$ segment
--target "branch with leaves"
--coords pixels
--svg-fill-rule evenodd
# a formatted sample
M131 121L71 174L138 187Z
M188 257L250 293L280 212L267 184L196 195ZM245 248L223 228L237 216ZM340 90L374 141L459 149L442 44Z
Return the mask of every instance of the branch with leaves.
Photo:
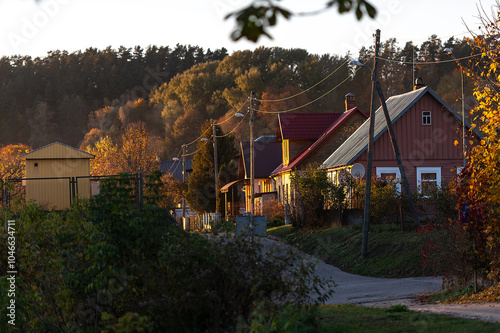
M296 16L315 15L337 6L338 14L342 14L354 11L358 20L362 19L363 16L367 15L373 19L376 15L376 10L368 1L362 0L331 0L327 1L324 8L315 11L302 13L295 13L278 5L279 0L255 0L248 6L240 10L227 14L226 19L234 17L236 21L236 26L231 34L231 38L235 41L245 38L256 43L260 37L264 35L271 39L273 38L268 32L269 28L276 25L279 15L286 19L291 19L292 16Z

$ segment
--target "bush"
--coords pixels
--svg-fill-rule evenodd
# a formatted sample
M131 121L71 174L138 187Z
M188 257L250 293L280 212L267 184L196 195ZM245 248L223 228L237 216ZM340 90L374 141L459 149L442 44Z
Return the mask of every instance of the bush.
M313 264L302 259L294 253L277 249L264 249L257 243L242 237L224 237L186 233L178 227L165 209L158 208L153 202L159 198L157 186L148 186L146 205L142 208L131 198L134 188L126 175L101 182L101 193L88 201L77 201L70 212L46 212L36 205L27 205L16 219L19 225L17 237L19 270L18 291L16 295L17 315L16 330L31 332L73 331L162 332L192 332L251 331L258 327L313 327L315 317L312 308L331 295L331 285L315 276ZM3 312L2 329L6 329L5 316ZM156 182L155 175L147 181ZM1 275L6 275L6 270L2 267ZM5 292L0 299L5 304Z

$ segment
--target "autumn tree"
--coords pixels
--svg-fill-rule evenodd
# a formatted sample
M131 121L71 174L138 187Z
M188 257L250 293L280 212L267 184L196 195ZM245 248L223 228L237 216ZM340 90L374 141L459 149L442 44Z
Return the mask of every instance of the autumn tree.
M159 139L150 135L144 124L139 122L130 124L122 135L119 141L115 143L111 137L107 136L100 139L92 146L87 147L87 151L95 155L95 159L91 159L91 174L97 176L110 175L114 175L121 172L127 172L133 174L139 173L147 174L159 168L158 158L160 149Z
M500 54L498 50L498 36L500 32L500 17L498 7L493 17L486 17L484 13L480 15L483 25L480 35L475 35L469 40L475 56L464 69L469 77L473 79L475 84L475 96L479 105L473 110L478 128L484 136L478 145L473 146L468 155L468 163L458 183L459 200L463 211L467 211L467 216L463 216L461 221L475 247L475 254L485 257L489 260L489 277L498 281L500 277L500 138L499 128L500 120L500 78L498 70L500 66Z
M147 174L159 168L158 156L159 157L160 146L157 138L151 136L143 123L139 122L140 123L134 123L128 126L123 134L119 143L119 152L116 157L121 172L136 173L145 173Z
M112 140L109 136L106 136L97 140L94 145L87 148L87 152L95 155L95 158L90 160L90 171L92 176L113 175L117 174L120 170L117 164L117 159L118 147L114 144Z
M12 145L7 145L0 148L0 180L2 183L2 190L0 194L3 203L4 188L11 178L23 178L25 175L25 161L21 158L19 156L31 150L29 146L22 144L10 144ZM10 186L11 196L17 193L21 190L20 183L8 184L9 188Z
M193 171L188 180L188 189L186 197L191 209L199 213L213 212L216 210L217 198L217 194L215 191L215 181L214 148L210 141L202 141L200 140L197 145L197 152L193 159ZM229 165L236 153L234 146L234 138L232 134L227 135L222 132L220 126L216 125L218 167L220 168L225 165ZM212 138L212 123L206 122L201 129L201 135Z

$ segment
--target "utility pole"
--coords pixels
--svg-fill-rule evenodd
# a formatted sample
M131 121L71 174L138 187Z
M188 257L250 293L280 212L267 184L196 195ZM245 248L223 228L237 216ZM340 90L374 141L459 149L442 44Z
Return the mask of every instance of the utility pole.
M219 190L218 183L218 167L217 146L217 135L216 124L215 122L212 124L213 128L213 139L214 155L215 183L215 188L216 206L215 211L217 214L218 206L218 188Z
M363 228L362 239L362 252L361 254L362 258L366 258L368 245L368 236L370 220L370 206L371 184L372 172L373 150L374 131L375 115L376 91L376 87L378 64L378 59L380 43L380 30L376 29L375 42L374 60L372 74L372 83L371 102L368 145L367 158L366 183L365 191L364 210Z
M182 172L182 176L183 184L184 184L186 179L185 176L186 169L185 162L186 150L187 146L186 145L182 145L182 167L183 171ZM186 217L185 216L186 209L185 202L185 198L182 198L182 218Z
M249 108L250 116L249 124L250 136L250 198L251 202L250 205L251 211L250 209L251 216L254 216L255 211L254 210L254 135L253 131L254 115L253 105L254 97L254 92L252 91L250 95L250 104Z
M402 162L401 156L390 117L385 101L381 87L378 81L376 83L376 87L379 98L384 114L389 134L398 165L405 190L407 196L409 201L412 218L415 224L419 226L418 215L414 203L412 195L406 175L403 163Z

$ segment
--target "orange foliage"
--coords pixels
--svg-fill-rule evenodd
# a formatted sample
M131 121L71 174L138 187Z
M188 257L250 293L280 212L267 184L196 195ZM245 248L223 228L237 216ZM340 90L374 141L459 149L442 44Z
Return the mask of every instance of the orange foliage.
M25 174L25 162L19 156L31 150L31 147L23 144L12 144L0 148L0 179L15 178L23 178Z

